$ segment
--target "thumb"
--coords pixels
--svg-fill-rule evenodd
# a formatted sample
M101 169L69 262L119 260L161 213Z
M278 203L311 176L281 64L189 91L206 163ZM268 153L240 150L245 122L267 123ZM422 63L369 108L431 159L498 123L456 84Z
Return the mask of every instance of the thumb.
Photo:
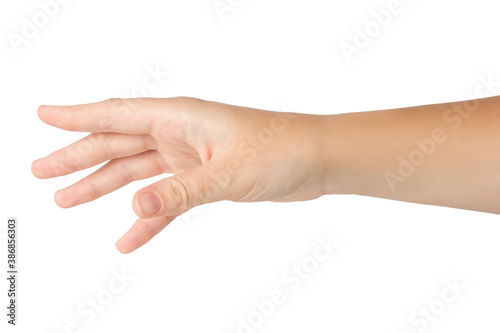
M173 176L163 179L140 190L134 195L133 202L133 208L136 214L142 218L148 218L164 216L177 216L196 206L207 203L226 199L224 188L229 184L229 174L225 177L220 177L220 171L226 168L211 168L206 164L195 169ZM218 173L213 171L219 169Z

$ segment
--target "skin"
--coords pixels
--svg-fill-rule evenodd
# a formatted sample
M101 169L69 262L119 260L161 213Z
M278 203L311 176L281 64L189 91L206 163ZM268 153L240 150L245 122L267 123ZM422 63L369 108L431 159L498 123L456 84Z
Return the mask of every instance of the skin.
M39 178L51 178L65 175L108 161L101 168L73 185L56 192L55 201L60 207L67 208L91 201L116 190L135 180L144 179L165 173L173 175L139 190L134 196L132 206L139 219L115 245L120 252L129 253L142 246L169 224L176 217L196 206L222 200L243 202L312 200L325 194L355 194L496 213L500 213L500 205L496 204L500 189L500 160L497 156L500 151L500 97L465 102L431 105L389 110L320 116L305 114L280 113L230 105L184 97L159 99L112 99L96 103L72 106L39 106L38 116L45 123L69 131L89 132L89 136L32 163L32 173ZM402 175L398 170L403 158L408 162Z

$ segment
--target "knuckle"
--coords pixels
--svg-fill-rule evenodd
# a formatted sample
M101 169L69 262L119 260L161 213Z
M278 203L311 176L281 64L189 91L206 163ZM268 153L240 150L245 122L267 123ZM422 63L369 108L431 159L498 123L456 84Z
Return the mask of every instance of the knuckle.
M185 96L176 96L178 97L173 97L172 100L173 101L177 103L188 103L192 102L193 98Z
M69 172L73 172L76 171L78 166L83 160L80 154L74 149L68 149L65 153L64 164Z
M88 201L94 200L102 196L103 194L102 190L98 183L92 182L94 181L89 181L88 184L86 194L84 191L82 194L83 200Z
M121 167L122 183L127 184L137 180L134 175L134 174L130 169L128 164L124 159L126 158L122 158L109 162L110 166L112 164Z
M187 107L192 106L200 102L202 102L202 100L197 98L184 96L180 96L172 98L172 101L179 107Z
M111 134L103 133L93 133L97 135L95 140L96 146L98 146L102 149L100 149L103 153L103 157L106 159L111 160L116 158L117 157L117 153L115 149L114 150L115 143L118 143L120 139L115 133Z
M74 147L78 154L79 154L83 157L86 157L91 154L94 150L94 146L92 142L90 141L88 137L84 139L77 142Z
M106 139L106 133L98 132L93 132L95 133L91 133L87 138L90 143L94 146L97 146L103 143L105 143Z
M109 106L111 108L115 106L123 103L124 99L122 98L110 98L105 101Z
M185 184L180 180L174 176L172 176L165 182L163 192L165 196L165 200L168 207L170 207L175 211L181 213L187 211L190 207L190 203L191 198L189 194L188 190Z
M106 99L107 106L106 111L102 117L100 124L101 128L103 131L112 129L113 122L127 115L133 107L133 103L131 99L117 98L112 98L107 100Z
M103 132L105 132L111 129L112 123L111 115L107 114L100 119L99 124L99 130Z

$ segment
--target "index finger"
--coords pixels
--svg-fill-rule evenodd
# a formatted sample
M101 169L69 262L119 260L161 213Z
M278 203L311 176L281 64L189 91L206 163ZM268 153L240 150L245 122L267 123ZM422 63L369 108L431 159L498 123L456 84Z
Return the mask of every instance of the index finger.
M49 106L43 105L38 108L38 117L44 122L50 125L69 131L94 132L112 132L128 134L149 134L158 114L153 106L150 98L119 99L115 98L99 102L94 103L70 106Z

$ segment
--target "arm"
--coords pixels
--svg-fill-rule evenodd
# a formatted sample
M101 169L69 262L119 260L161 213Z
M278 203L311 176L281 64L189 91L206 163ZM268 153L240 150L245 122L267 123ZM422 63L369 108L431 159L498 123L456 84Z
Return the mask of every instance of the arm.
M31 172L40 179L66 175L108 161L99 169L73 185L56 192L55 201L60 207L67 208L91 201L118 189L133 181L167 173L173 175L139 190L134 196L132 205L139 219L116 244L121 252L128 253L145 244L179 215L196 206L221 200L242 201L292 201L313 199L325 194L355 194L498 213L496 201L500 186L500 140L499 97L466 102L414 107L402 109L323 116L272 112L183 97L166 99L114 99L91 104L72 106L41 106L38 111L40 119L50 125L71 131L91 132L88 136L33 163Z
M497 201L500 193L500 96L484 99L453 103L421 106L390 110L344 114L328 116L328 120L325 124L323 141L330 142L327 163L330 167L328 174L329 193L350 193L419 203L453 207L495 213L500 213L500 205Z

